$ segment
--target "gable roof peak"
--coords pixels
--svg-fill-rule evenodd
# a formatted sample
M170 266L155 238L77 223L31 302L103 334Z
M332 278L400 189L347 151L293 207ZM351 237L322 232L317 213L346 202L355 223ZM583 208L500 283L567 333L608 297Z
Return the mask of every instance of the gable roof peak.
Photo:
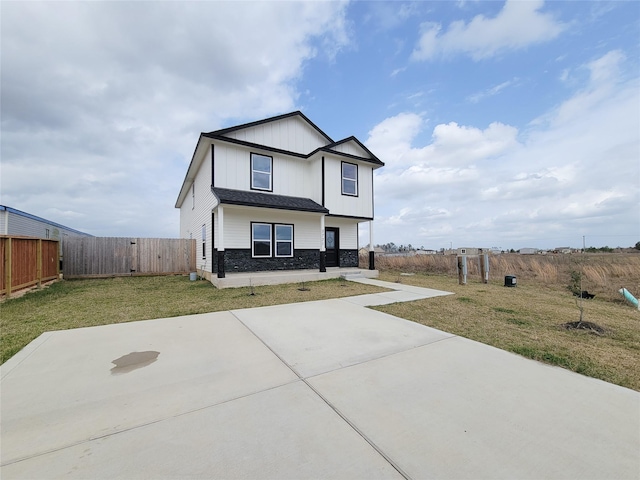
M334 151L334 148L338 146L343 144L352 142L359 146L371 159L368 160L381 166L384 166L384 162L383 162L374 154L360 141L354 136L350 136L343 139L332 143L321 148L321 150L326 151Z
M332 139L299 110L259 120L221 129L209 132L203 132L203 136L218 136L244 129L293 117L299 117L324 137L327 141L327 143L334 143L333 139Z

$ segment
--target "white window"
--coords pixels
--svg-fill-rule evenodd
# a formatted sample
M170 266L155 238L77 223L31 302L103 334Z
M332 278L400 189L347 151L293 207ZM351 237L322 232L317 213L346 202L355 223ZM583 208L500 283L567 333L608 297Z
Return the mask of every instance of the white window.
M206 258L206 224L204 225L202 225L202 236L201 234L202 242L202 257L203 259Z
M348 162L342 162L342 195L357 196L358 194L358 168L356 164L346 163Z
M257 223L252 223L252 257L271 257L272 243L272 228L271 224Z
M45 229L45 238L48 239L50 238L50 231L49 229Z
M272 191L272 165L273 161L272 157L251 153L251 189Z
M277 257L293 257L293 225L286 225L276 224L275 227L275 238L276 242L275 255Z

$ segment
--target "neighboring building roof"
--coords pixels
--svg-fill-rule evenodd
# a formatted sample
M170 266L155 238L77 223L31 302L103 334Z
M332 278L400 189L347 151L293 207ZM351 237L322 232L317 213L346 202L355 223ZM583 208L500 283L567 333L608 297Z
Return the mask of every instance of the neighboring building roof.
M63 225L22 211L13 208L8 206L0 205L0 211L4 211L47 224L58 228L85 236L92 236L92 235Z
M286 196L250 191L245 191L214 187L212 190L214 194L222 204L239 205L266 208L323 213L329 213L328 209L308 198Z

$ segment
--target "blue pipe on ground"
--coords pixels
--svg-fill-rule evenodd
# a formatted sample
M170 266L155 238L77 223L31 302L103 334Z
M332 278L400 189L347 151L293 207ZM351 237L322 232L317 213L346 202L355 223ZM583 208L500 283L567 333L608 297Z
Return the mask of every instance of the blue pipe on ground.
M640 305L638 299L637 299L625 288L621 288L619 291L627 301L640 310Z

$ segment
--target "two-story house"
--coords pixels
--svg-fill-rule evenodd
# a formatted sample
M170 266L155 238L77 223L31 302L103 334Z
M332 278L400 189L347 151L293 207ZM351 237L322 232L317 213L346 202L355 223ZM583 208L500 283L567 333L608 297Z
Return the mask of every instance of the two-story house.
M201 133L175 206L180 209L180 237L195 238L198 243L198 266L201 271L224 278L226 272L248 272L276 270L317 269L323 273L327 267L358 267L358 223L374 221L373 171L385 165L354 136L335 142L300 112L296 112L207 133ZM370 269L374 267L370 254Z

